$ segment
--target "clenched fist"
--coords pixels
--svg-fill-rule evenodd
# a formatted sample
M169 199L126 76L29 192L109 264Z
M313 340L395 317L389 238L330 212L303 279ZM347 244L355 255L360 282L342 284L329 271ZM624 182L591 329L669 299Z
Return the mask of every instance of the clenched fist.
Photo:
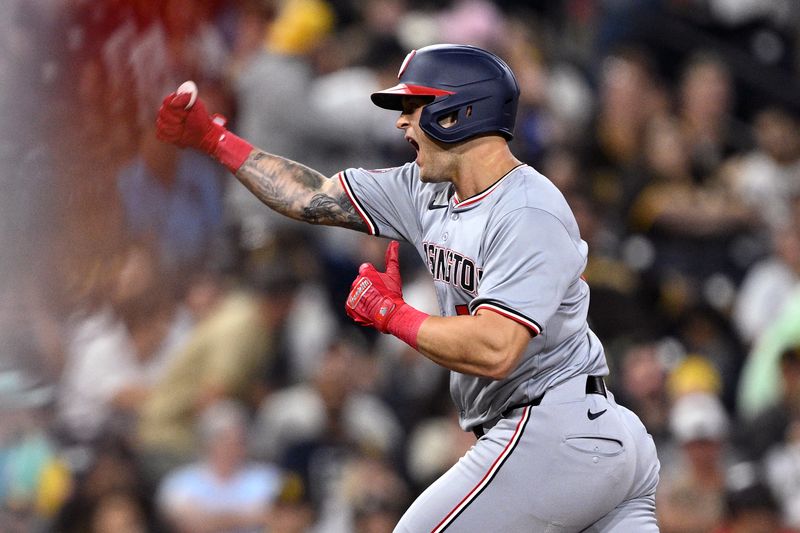
M161 105L156 122L156 133L158 138L183 148L190 147L205 152L219 161L235 174L250 154L253 148L251 144L233 134L225 128L226 120L222 115L209 115L203 100L199 98L190 106L191 94L174 92L165 97Z

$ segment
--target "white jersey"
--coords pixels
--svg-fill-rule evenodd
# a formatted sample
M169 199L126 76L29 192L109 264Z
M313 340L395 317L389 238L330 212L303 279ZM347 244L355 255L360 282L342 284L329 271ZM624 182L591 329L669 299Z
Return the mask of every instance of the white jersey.
M458 198L451 183L422 183L415 162L400 167L378 170L348 169L339 173L338 177L372 234L406 241L414 245L433 277L441 315L476 314L479 309L488 309L524 325L534 334L517 366L507 378L498 380L451 372L450 386L452 398L459 410L461 427L466 430L495 420L510 406L526 403L543 394L548 389L578 375L607 375L608 371L601 343L588 327L586 319L589 302L589 287L581 277L586 264L587 245L580 237L576 221L564 197L549 180L527 165L517 166L484 191L467 199Z

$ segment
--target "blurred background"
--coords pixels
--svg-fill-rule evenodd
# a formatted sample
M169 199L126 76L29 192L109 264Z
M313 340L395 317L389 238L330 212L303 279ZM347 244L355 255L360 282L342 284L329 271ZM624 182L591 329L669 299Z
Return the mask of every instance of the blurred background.
M620 402L637 412L658 444L662 467L657 509L663 533L800 531L800 4L793 0L368 0L6 0L0 3L0 487L0 529L4 532L261 532L376 533L389 531L409 502L475 442L459 428L448 397L446 373L392 338L351 325L341 307L360 262L381 263L386 242L338 229L308 226L274 215L208 157L162 144L154 137L154 118L163 97L188 78L196 81L210 109L228 116L232 130L268 151L301 161L329 175L349 166L376 168L401 164L414 156L394 126L396 115L371 105L369 92L391 85L408 50L437 42L477 44L504 56L518 77L522 93L513 151L557 184L573 208L591 252L585 274L592 290L589 322L605 344L612 372L608 382ZM401 249L406 297L414 306L438 313L430 282L413 249Z

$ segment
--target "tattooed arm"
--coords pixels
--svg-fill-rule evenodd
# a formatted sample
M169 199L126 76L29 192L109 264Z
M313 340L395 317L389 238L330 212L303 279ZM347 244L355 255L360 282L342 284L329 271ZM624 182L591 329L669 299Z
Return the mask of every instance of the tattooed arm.
M368 227L358 215L338 180L330 179L299 163L264 152L224 128L224 122L216 121L209 114L202 99L198 98L193 104L189 91L180 94L172 93L164 99L156 121L156 132L159 139L175 144L180 147L193 147L212 156L232 172L254 194L264 203L276 211L289 217L314 224L333 225L368 232Z
M369 232L367 226L358 214L338 180L327 178L318 172L294 161L264 152L255 148L234 175L265 204L274 210L291 218L315 224L339 226L365 232Z

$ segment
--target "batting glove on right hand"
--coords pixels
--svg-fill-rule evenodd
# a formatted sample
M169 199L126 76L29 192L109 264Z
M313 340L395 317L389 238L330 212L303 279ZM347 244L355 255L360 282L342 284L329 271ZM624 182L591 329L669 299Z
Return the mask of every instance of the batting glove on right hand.
M227 131L224 127L226 120L222 115L210 116L203 101L198 98L194 104L187 109L192 95L185 93L178 94L174 92L163 99L156 122L156 132L158 138L166 142L172 143L182 148L190 147L198 149L209 154L213 154L221 136Z

